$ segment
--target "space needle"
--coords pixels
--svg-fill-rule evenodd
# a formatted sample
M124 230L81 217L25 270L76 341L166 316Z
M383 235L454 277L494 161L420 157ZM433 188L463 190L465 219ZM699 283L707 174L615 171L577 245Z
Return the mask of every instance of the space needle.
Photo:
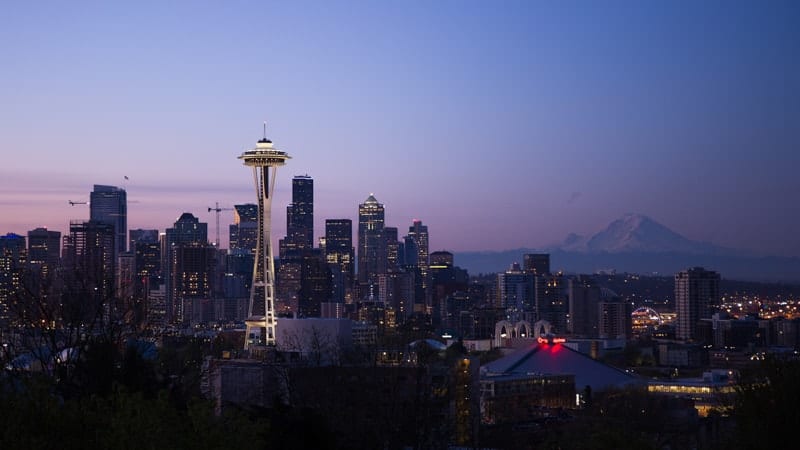
M250 346L275 345L276 333L276 320L274 307L275 275L273 253L271 242L271 206L277 168L284 165L290 157L287 153L274 148L272 141L266 139L266 122L264 128L264 135L253 150L246 151L237 158L243 160L245 166L252 167L258 203L258 234L247 318L244 349L248 350Z

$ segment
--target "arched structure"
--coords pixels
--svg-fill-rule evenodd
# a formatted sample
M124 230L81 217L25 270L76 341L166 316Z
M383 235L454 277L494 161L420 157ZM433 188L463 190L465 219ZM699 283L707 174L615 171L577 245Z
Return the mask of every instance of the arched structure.
M498 321L495 328L494 345L496 347L500 347L504 345L503 339L514 338L532 338L533 328L528 321L524 321L524 320L513 323L507 320Z

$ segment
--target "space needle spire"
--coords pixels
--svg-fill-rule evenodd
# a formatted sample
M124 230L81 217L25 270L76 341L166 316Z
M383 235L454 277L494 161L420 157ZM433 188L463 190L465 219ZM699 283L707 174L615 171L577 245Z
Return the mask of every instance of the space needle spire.
M275 345L277 323L274 310L275 276L273 253L271 238L271 206L274 189L277 167L283 166L290 157L286 152L278 150L266 136L266 123L265 121L263 138L257 142L256 147L241 154L237 159L242 159L245 166L252 167L258 207L258 232L252 281L250 295L244 347L246 351L252 346L270 346Z

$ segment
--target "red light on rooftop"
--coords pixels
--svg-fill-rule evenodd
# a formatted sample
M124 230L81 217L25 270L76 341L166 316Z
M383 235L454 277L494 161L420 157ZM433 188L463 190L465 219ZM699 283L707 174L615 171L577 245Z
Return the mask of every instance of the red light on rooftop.
M543 344L557 344L566 342L566 338L560 338L549 336L551 337L541 337L541 336L537 338L538 343Z

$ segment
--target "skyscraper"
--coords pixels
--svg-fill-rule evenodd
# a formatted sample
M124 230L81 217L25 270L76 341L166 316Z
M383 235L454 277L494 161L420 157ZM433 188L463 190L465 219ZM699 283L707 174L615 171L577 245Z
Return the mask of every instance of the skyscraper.
M371 193L364 203L359 205L358 250L358 282L365 285L377 283L377 274L385 273L386 265L386 241L384 236L385 214L384 206Z
M405 238L406 258L405 262L407 269L415 272L416 299L417 303L414 308L419 312L431 313L432 297L430 292L428 292L429 279L429 251L428 228L419 220L415 219L410 227L407 235ZM416 255L412 252L416 248ZM409 241L414 244L409 246Z
M189 311L185 311L186 303L184 297L191 299L204 294L210 287L206 280L212 275L205 273L210 263L203 249L208 246L208 228L207 223L202 223L192 214L187 212L182 214L174 224L173 228L166 229L165 244L162 253L162 269L166 286L166 301L167 305L166 318L167 322L180 322L190 317ZM188 297L184 295L184 275L193 285L188 292Z
M427 274L429 263L429 247L428 230L427 226L423 225L421 221L415 219L409 228L408 235L416 243L417 251L416 265L421 269L423 277Z
M679 272L675 276L675 296L677 319L676 338L681 340L690 341L696 339L695 329L700 319L710 319L716 306L720 305L720 296L719 291L720 275L716 272L706 270L700 266Z
M384 238L386 242L386 259L387 257L386 268L387 272L396 271L399 269L399 262L401 259L399 255L398 228L394 227L384 227Z
M287 239L298 249L309 249L313 248L314 238L313 230L314 220L313 208L314 198L314 189L313 179L307 175L295 176L292 181L292 203L287 206Z
M354 279L354 267L355 259L352 236L352 221L349 219L326 219L325 242L325 250L327 263L331 269L333 285L332 287L333 295L333 301L340 303L344 302L352 288L352 284Z
M114 247L115 251L114 257L126 251L127 243L127 199L125 190L114 186L98 185L94 185L94 189L90 195L90 219L102 223L108 224L114 226L115 243Z

